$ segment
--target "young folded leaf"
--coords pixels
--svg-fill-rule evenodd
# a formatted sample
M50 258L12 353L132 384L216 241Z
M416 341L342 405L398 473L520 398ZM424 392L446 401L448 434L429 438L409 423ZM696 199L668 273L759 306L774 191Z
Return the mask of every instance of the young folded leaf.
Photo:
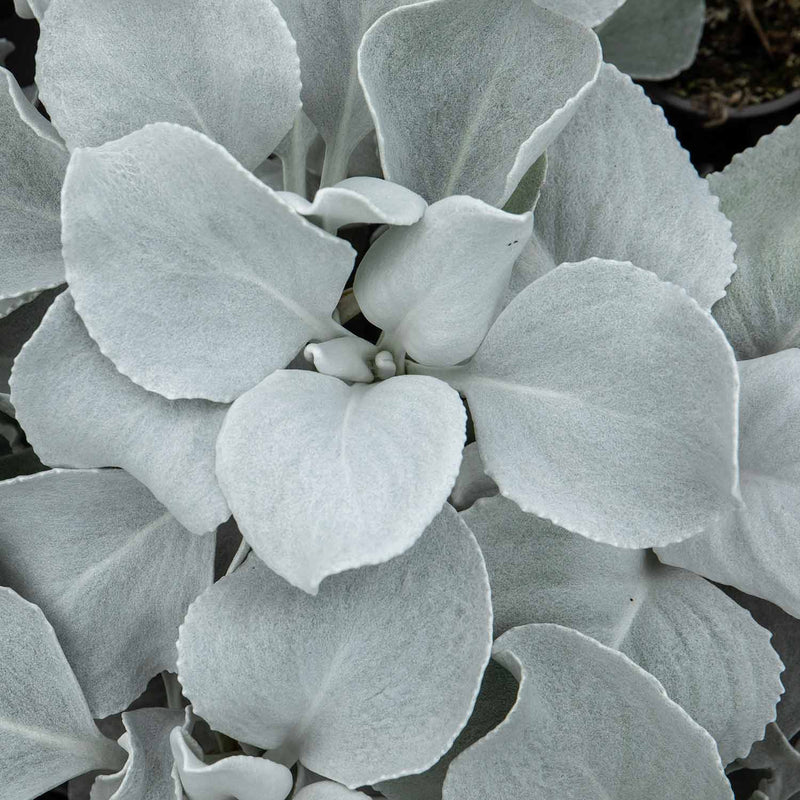
M698 176L659 107L652 104L637 85L610 65L603 65L598 80L566 129L548 149L548 174L535 214L535 242L547 252L551 266L596 257L631 262L685 288L706 310L722 297L735 269L731 227L705 181Z
M124 752L113 742L103 736L95 725L80 687L60 647L54 631L39 608L5 587L0 587L0 639L3 643L0 676L0 779L4 800L31 800L67 780L90 770L119 768L125 760Z
M485 568L477 544L454 510L446 506L413 549L389 562L327 578L315 598L287 584L252 555L240 569L211 587L191 606L178 641L180 680L197 713L218 731L268 750L281 748L286 763L295 758L311 770L351 788L427 769L448 749L470 715L489 654L491 639L491 608Z
M245 539L269 567L297 587L315 595L324 577L360 566L385 561L411 548L445 503L456 478L465 436L466 413L456 392L439 380L418 376L395 377L372 385L349 385L336 378L307 371L280 370L231 405L217 442L217 473L221 487Z
M509 281L513 265L531 234L532 214L510 214L467 196L453 196L437 202L428 208L420 222L410 227L389 229L369 248L356 273L354 293L362 311L369 321L383 330L383 344L394 352L408 355L421 363L442 366L457 364L474 354L495 318Z
M176 791L172 776L173 759L169 744L170 731L183 723L184 712L176 709L156 708L147 708L123 713L122 718L126 733L119 740L122 747L129 753L127 762L117 774L98 777L92 787L90 800L184 800Z
M231 515L215 477L215 441L228 407L203 400L168 400L137 385L118 372L111 361L104 357L74 310L70 292L65 292L52 304L40 326L15 361L11 384L17 418L40 459L47 465L78 468L122 467L145 485L186 528L199 535L212 532Z
M656 549L661 561L691 570L708 578L772 602L793 616L800 618L800 446L800 396L797 391L800 380L800 350L793 349L738 363L741 382L739 455L742 496L744 503L699 535L679 544Z
M432 368L409 364L409 370L437 375L466 394L475 425L476 439L487 470L505 495L527 510L590 538L623 547L645 547L681 540L706 529L737 504L736 416L737 376L733 354L717 324L681 289L629 264L592 259L581 264L565 264L531 284L499 316L472 360L460 367Z
M734 237L737 245L736 256L737 268L726 296L714 306L713 313L731 342L739 359L750 359L800 345L800 195L800 116L790 126L779 128L760 140L756 146L737 155L726 169L709 177L710 188L720 197L722 210L732 220Z
M243 169L221 146L187 128L160 122L96 149L81 149L72 156L64 188L64 257L75 306L92 337L120 371L144 387L170 399L195 397L227 403L288 362L309 339L341 334L330 318L352 268L355 252L349 245L312 225L276 197L275 193Z
M149 123L170 122L185 125L208 135L248 168L255 168L271 153L291 127L300 105L300 76L295 44L280 14L270 0L79 0L52 0L43 21L37 52L36 82L51 119L71 150L78 147L96 146L131 133Z
M671 698L716 739L723 764L747 755L753 743L763 737L765 726L775 718L775 706L783 690L780 677L784 665L770 645L770 635L722 591L695 574L662 566L650 551L620 549L588 540L525 512L503 497L481 500L461 515L479 542L487 564L492 591L496 636L517 625L532 623L555 623L578 630L625 654L660 681Z
M443 800L484 800L489 797L552 797L561 800L584 800L588 797L607 797L616 800L641 800L645 798L684 800L687 796L715 800L734 800L712 738L669 698L659 682L623 655L578 632L557 625L539 624L511 629L494 643L493 657L513 673L520 683L518 701L503 723L456 758L450 766L443 788Z
M60 190L69 156L48 121L32 107L10 72L0 67L0 142L4 143L0 151L0 316L4 316L26 300L25 296L64 283L64 267L61 252Z
M0 526L0 581L38 604L50 619L96 719L123 710L141 694L152 676L162 670L174 669L176 633L190 603L213 581L214 536L197 537L184 530L141 484L121 470L53 470L0 483L0 503L4 510Z
M599 73L601 54L598 39L588 28L525 0L495 0L489 15L484 0L438 0L403 6L381 17L365 35L359 51L359 74L376 127L385 177L413 189L431 202L453 195L469 195L502 207L526 172L564 128Z
M175 772L188 800L280 800L284 800L292 790L293 778L291 771L285 766L265 758L243 755L234 755L223 758L211 764L205 764L201 747L183 727L174 727L170 734L169 741L174 761Z

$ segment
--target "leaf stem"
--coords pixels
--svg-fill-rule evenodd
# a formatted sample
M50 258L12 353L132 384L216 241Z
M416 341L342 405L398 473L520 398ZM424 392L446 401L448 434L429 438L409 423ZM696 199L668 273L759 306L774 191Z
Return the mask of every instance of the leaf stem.
M283 171L284 190L293 192L304 198L307 198L307 143L302 126L302 121L299 114L289 134L290 142L287 154L281 158Z
M170 709L183 709L182 694L182 688L175 674L165 670L161 673L166 692L167 700L167 707Z

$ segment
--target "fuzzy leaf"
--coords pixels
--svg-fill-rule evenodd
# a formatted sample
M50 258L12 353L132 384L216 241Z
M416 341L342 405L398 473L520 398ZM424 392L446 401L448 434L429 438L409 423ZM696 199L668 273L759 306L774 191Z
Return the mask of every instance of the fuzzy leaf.
M0 67L0 141L4 142L0 154L0 305L0 316L7 314L16 306L8 300L17 299L17 304L25 302L22 296L64 283L64 267L61 253L60 190L68 159L67 154L48 122L29 103L10 72Z
M122 471L54 470L0 483L0 502L5 511L0 525L0 583L11 587L41 607L54 627L96 719L120 711L141 694L150 678L163 669L174 669L176 631L191 601L213 581L214 536L196 537L184 530L139 482Z
M478 498L492 496L498 493L498 488L496 484L485 472L485 467L476 442L471 442L464 449L458 476L451 492L449 502L459 511L465 510L474 504Z
M175 727L170 734L170 742L176 771L188 800L278 800L284 800L292 790L293 780L291 771L285 766L264 758L239 755L226 757L209 765L202 760L199 746L182 727Z
M452 195L469 195L501 207L534 162L544 153L578 108L579 102L596 78L601 61L599 42L590 30L566 18L542 9L529 0L496 0L489 15L484 0L440 0L401 7L383 16L365 35L359 54L359 73L376 126L385 177L413 189L431 202Z
M588 796L630 800L659 797L663 800L683 800L688 796L713 800L732 800L733 796L722 769L713 739L669 698L657 680L621 654L576 631L550 624L513 628L495 642L492 656L516 676L521 685L516 705L498 728L458 756L450 767L443 788L443 800L482 800L487 797L556 797L560 800L585 800Z
M461 516L481 545L491 579L496 636L515 626L535 622L554 623L575 629L623 653L659 680L673 700L716 739L724 765L748 754L753 743L761 739L783 689L779 678L784 666L770 645L770 634L716 587L693 573L662 566L649 551L620 549L591 541L524 512L506 498L496 497L478 502Z
M3 642L0 680L0 782L5 800L29 800L73 777L94 769L117 769L124 761L124 754L116 744L102 736L93 721L81 689L63 653L53 630L41 610L8 588L0 587L0 638Z
M470 714L489 653L491 637L491 610L484 564L474 539L452 509L446 506L416 545L408 552L384 564L330 577L315 598L287 584L252 555L244 566L209 589L190 608L178 642L180 679L197 712L215 728L243 741L296 756L305 767L351 788L426 769L448 749Z
M48 113L70 149L97 146L130 133L151 122L173 122L196 129L218 142L248 168L255 168L271 153L291 127L300 105L299 66L294 42L276 7L268 0L139 0L53 0L43 21L38 47L36 81Z
M324 577L360 566L386 561L411 547L444 504L457 475L465 434L465 411L458 395L441 381L405 375L370 385L349 385L335 378L307 371L277 371L233 404L224 422L217 444L217 473L222 490L246 540L268 566L295 586L314 594Z
M350 0L344 3L340 0L275 0L296 41L300 60L303 108L324 138L330 151L336 151L336 160L346 166L348 157L359 142L372 130L373 124L359 83L356 67L358 47L367 29L383 14L402 4L408 0Z
M368 800L369 796L361 792L351 790L340 784L330 781L319 781L304 787L294 796L295 800Z
M596 84L569 125L548 150L548 177L536 208L535 232L552 265L595 257L628 261L686 289L706 310L722 296L735 268L730 226L705 180L699 178L660 109L648 100L641 89L610 65L604 65Z
M288 208L272 191L244 170L220 146L192 130L169 124L156 124L97 149L76 151L70 163L64 189L63 241L68 277L76 308L92 336L118 369L143 387L171 399L197 397L223 402L232 400L277 368L285 366L309 338L327 338L337 329L330 319L352 267L354 252L348 244L320 230Z
M536 0L537 4L549 10L557 12L577 21L588 27L593 27L600 24L616 11L627 0Z
M476 437L487 471L505 495L526 510L596 540L624 547L644 547L680 540L705 529L734 505L737 480L736 455L736 368L732 352L715 322L683 290L631 265L594 259L579 264L565 264L530 285L501 313L472 360L462 367L428 370L465 392L475 424Z
M147 708L123 713L122 720L126 731L119 743L130 753L125 765L117 774L98 777L92 787L90 800L182 800L174 790L172 776L173 760L169 745L170 730L183 723L184 712L176 709L156 708Z
M319 189L311 202L292 192L278 192L279 197L301 215L321 217L332 230L352 223L375 223L406 226L417 222L425 212L427 204L419 195L399 185L376 178L363 176L345 179L334 186Z
M420 222L408 228L395 228L384 233L368 250L355 276L354 293L366 318L383 331L392 348L408 354L422 364L455 365L474 354L498 312L515 261L530 235L532 228L532 214L512 215L465 195L446 198L430 206Z
M705 23L705 0L627 0L599 29L598 34L603 47L604 59L635 78L662 80L673 77L691 65L695 59Z
M744 504L701 534L677 545L658 549L658 557L666 563L683 567L718 582L770 601L792 615L800 618L800 446L800 397L796 389L800 381L800 350L793 349L738 364L741 383L739 454L741 492Z
M738 267L725 297L714 306L713 313L741 359L758 357L800 345L800 177L800 161L796 158L800 145L800 117L792 123L762 138L755 147L737 155L726 169L709 177L711 188L720 197L722 209L733 223L733 234L737 244L736 259Z
M215 440L228 407L201 400L170 400L146 391L123 376L100 352L74 310L71 296L65 291L50 308L41 325L15 361L12 396L18 419L40 459L50 466L85 468L112 466L122 467L147 486L181 523L195 534L212 532L231 515L215 478Z

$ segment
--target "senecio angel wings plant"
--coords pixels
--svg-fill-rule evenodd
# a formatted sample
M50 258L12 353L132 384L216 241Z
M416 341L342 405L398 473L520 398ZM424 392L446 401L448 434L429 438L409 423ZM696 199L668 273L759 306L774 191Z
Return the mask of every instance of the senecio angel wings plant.
M40 0L29 4L41 23L36 82L46 120L6 71L0 99L0 270L5 356L15 361L2 402L49 470L0 482L0 629L0 784L4 800L30 800L66 780L78 800L357 800L367 789L393 800L732 798L724 768L780 762L761 787L771 799L789 797L800 718L796 616L800 616L800 270L800 122L776 131L707 182L697 176L661 114L623 72L604 62L594 25L621 3L513 0L171 0ZM161 671L167 703L144 688ZM214 561L226 551L227 575L214 582ZM738 587L740 605L707 579ZM358 253L344 236L367 229Z

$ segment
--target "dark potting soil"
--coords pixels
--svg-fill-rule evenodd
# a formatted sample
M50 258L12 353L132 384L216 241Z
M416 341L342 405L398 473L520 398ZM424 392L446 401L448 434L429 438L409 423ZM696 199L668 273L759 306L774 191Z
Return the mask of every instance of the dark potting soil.
M698 109L707 113L711 122L723 123L731 111L778 99L795 90L800 90L800 0L706 0L706 22L696 61L690 68L673 80L664 84L665 89L690 100Z

